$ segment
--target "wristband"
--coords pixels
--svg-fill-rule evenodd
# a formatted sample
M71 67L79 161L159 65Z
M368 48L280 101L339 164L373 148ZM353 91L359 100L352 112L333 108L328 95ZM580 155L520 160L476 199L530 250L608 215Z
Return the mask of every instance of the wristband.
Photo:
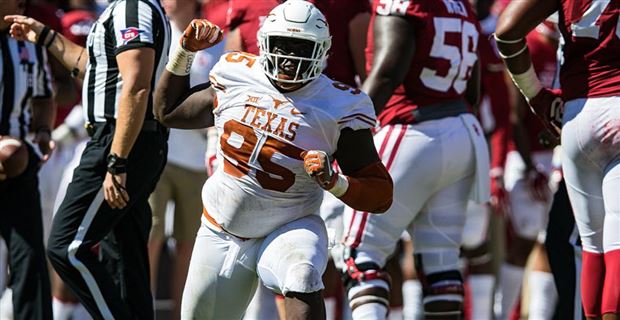
M46 25L43 28L37 39L36 44L37 45L43 47L44 45L45 40L51 29Z
M185 76L189 74L191 69L192 64L196 53L186 50L182 46L178 46L166 65L166 69L170 72L178 76Z
M45 48L49 48L54 41L57 36L57 32L52 30L52 35L50 39L46 45L45 43Z
M110 173L114 175L122 174L127 172L127 165L128 161L126 158L122 158L113 153L110 153L107 157L107 171Z
M348 189L349 185L348 178L342 174L338 174L338 177L336 182L334 186L330 189L328 191L337 197L340 197L345 194Z
M541 91L543 87L541 83L536 74L532 65L530 65L529 69L525 72L521 74L514 74L510 73L510 76L515 84L528 101L537 95Z

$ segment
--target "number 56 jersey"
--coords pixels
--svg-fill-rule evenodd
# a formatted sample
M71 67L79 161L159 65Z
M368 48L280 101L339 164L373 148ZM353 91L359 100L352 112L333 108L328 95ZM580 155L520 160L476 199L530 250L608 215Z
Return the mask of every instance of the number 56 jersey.
M422 106L437 105L463 99L466 88L474 66L478 60L478 48L480 29L477 19L468 0L374 0L371 26L378 16L399 16L412 22L415 34L402 41L415 41L415 53L404 81L394 92L391 98L379 115L380 125L415 123L414 111ZM374 35L373 28L369 28L366 52L367 70L372 68L374 45Z
M305 173L301 152L308 150L321 150L331 155L335 154L341 130L348 127L354 130L373 128L375 124L374 108L369 98L359 90L331 80L322 75L296 91L284 93L278 91L263 72L259 57L239 52L232 52L223 56L211 71L210 78L217 99L214 105L215 125L218 132L218 159L220 164L214 175L206 181L202 191L203 203L208 213L227 231L239 237L252 238L262 237L284 224L308 215L317 214L322 200L322 189Z

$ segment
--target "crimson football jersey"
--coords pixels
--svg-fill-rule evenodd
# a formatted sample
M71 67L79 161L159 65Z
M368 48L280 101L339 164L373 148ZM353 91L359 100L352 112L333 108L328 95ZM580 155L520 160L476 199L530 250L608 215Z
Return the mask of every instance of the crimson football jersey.
M328 22L332 39L332 45L328 58L327 67L323 72L330 78L356 87L355 78L356 73L349 47L349 23L357 15L364 12L370 12L370 6L367 0L309 0L324 14ZM283 2L278 0L231 0L227 27L231 30L240 27L241 40L244 51L258 55L257 33L265 18L273 8ZM359 32L366 32L366 30L359 30Z
M620 29L619 25L620 1L614 0L562 0L559 15L559 28L565 41L563 50L564 58L560 74L560 82L565 100L587 97L620 96Z
M227 13L230 5L228 0L211 0L203 2L201 9L202 17L221 27L226 31L227 19Z
M463 99L471 72L478 59L477 53L480 28L476 17L467 0L374 0L373 7L372 26L377 15L392 15L405 17L414 23L415 33L410 41L415 41L416 45L415 54L409 70L403 83L397 88L379 116L382 125L393 123L410 123L415 120L412 112L416 107ZM371 26L368 36L366 61L368 70L372 69L374 37Z

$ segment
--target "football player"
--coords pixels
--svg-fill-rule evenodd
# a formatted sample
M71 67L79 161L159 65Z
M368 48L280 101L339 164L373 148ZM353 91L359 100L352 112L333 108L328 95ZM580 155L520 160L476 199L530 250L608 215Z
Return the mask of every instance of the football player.
M562 154L562 168L583 246L583 260L581 284L582 301L586 316L590 319L618 319L620 312L620 220L620 203L618 195L620 188L620 109L617 105L620 101L620 29L618 25L620 10L620 1L537 0L511 1L499 20L496 35L498 45L514 81L528 101L532 109L544 122L546 126L558 132L561 125ZM565 42L563 49L563 63L560 70L561 92L548 89L542 85L534 70L525 37L531 30L555 11L559 12L559 28Z
M476 202L489 201L489 157L486 142L479 123L469 111L470 105L477 105L479 86L479 73L477 53L479 30L478 22L467 0L445 0L395 1L375 0L373 4L372 28L369 35L367 60L371 66L367 79L362 88L372 98L381 126L374 138L381 158L394 180L394 203L385 216L372 215L352 207L345 211L345 244L348 248L345 252L348 295L354 319L384 319L387 313L390 282L383 268L387 257L391 253L398 238L405 229L413 239L417 270L423 289L423 304L426 319L460 319L463 297L462 277L459 268L459 252L467 202L471 194Z
M216 124L219 140L218 157L221 164L205 184L202 192L204 211L190 266L182 303L182 318L221 319L240 319L260 278L265 286L285 296L287 318L321 319L325 317L321 277L327 262L327 236L324 223L317 214L324 190L328 190L354 209L379 213L386 211L392 202L392 182L374 147L370 130L376 124L371 100L361 91L331 80L321 74L331 42L329 27L322 13L307 1L290 1L273 8L258 33L260 56L239 52L228 52L213 68L209 83L190 88L187 75L194 51L216 44L222 35L220 29L204 20L194 20L186 30L181 45L170 61L157 89L156 106L159 119L169 126L179 128L201 128ZM344 174L334 174L331 168L332 157L338 160Z
M534 248L535 268L529 275L530 302L529 315L537 319L551 319L557 295L543 246L549 211L553 196L552 192L558 186L549 178L553 170L552 162L553 150L542 143L540 137L547 133L543 125L529 109L525 100L519 95L514 103L511 118L514 128L514 141L511 145L506 164L505 185L509 194L508 201L510 209L507 213L511 232L506 233L511 236L507 250L505 262L501 266L499 286L502 307L500 319L506 319L519 298L526 264ZM551 88L557 69L556 54L559 36L553 23L547 22L541 24L526 37L533 59L534 69L544 85ZM544 299L548 299L546 304L540 304ZM552 314L544 315L545 311Z

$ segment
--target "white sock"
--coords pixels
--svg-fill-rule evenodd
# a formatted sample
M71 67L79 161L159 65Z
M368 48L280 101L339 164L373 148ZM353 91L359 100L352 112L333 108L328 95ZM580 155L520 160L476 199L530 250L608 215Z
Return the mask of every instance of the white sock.
M543 320L552 319L558 298L558 294L555 285L553 276L551 273L539 271L531 271L528 278L530 298L529 301L529 320Z
M74 302L69 302L63 301L53 296L52 304L53 314L53 320L67 320L71 319L74 312L78 304Z
M402 286L403 302L403 320L419 320L423 319L424 312L423 311L423 306L422 302L423 296L421 283L417 280L405 280Z
M492 274L473 274L468 277L468 281L471 294L471 319L481 320L492 319L493 293L495 278Z
M507 263L503 263L500 270L498 293L499 294L496 298L496 306L500 304L501 308L498 318L500 320L504 320L508 319L512 310L520 296L520 295L524 272L524 268L512 265Z
M403 308L401 307L391 307L390 310L388 317L389 320L403 320Z
M337 303L336 298L332 297L327 297L323 299L325 300L324 301L326 313L326 320L334 320L336 317L336 305Z
M73 316L73 320L92 320L92 318L89 313L82 304L78 304L74 312Z
M359 306L352 311L352 318L355 320L382 320L386 319L387 314L388 310L383 304L377 303L368 303Z

